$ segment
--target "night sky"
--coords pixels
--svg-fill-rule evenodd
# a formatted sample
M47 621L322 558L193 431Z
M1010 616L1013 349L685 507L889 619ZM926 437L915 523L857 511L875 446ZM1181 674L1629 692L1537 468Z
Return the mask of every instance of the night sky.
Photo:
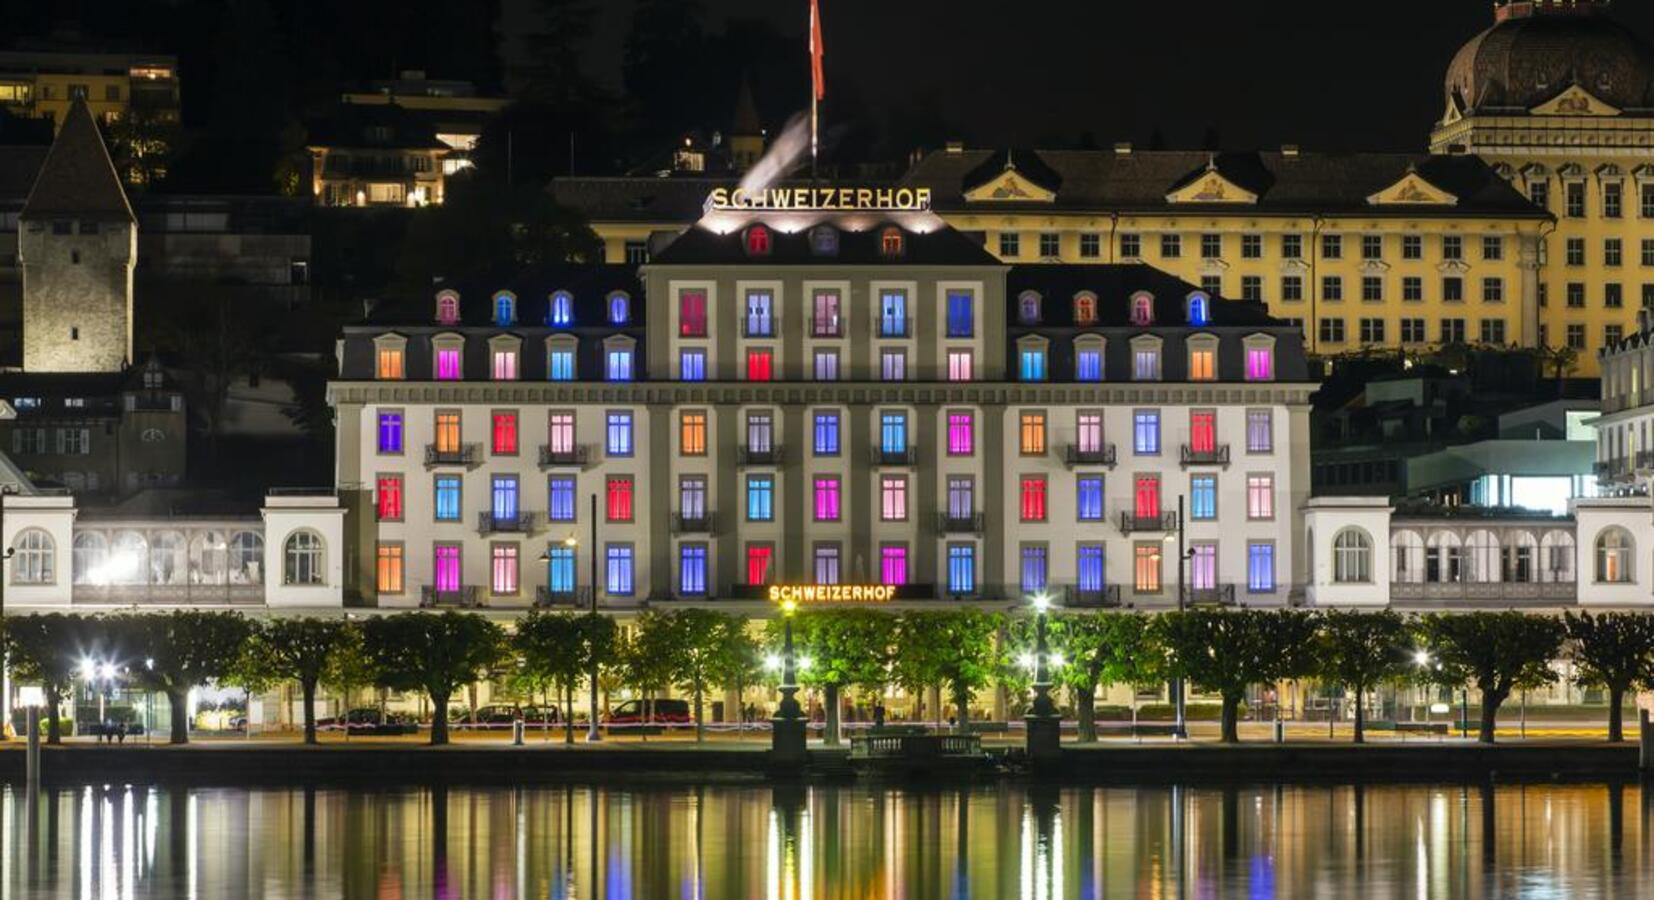
M1198 147L1212 126L1226 147L1268 147L1290 142L1321 149L1421 150L1443 108L1442 77L1456 48L1493 22L1489 0L1011 0L822 0L830 105L849 80L858 99L886 111L935 92L946 119L975 144L1018 145L1068 143L1087 130L1103 145L1122 139L1145 143L1157 127L1170 147ZM800 67L804 66L805 0L705 0L710 17L762 18L798 36ZM602 19L587 67L608 84L619 83L619 47L631 14L631 0L602 0ZM1620 0L1613 15L1654 39L1654 2Z

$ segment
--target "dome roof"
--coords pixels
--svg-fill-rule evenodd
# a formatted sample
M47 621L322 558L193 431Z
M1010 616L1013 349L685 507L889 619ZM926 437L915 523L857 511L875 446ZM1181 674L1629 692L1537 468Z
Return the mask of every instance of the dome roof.
M1654 51L1634 32L1605 14L1607 3L1596 0L1575 0L1569 3L1513 2L1496 9L1497 22L1460 48L1448 69L1445 87L1448 102L1466 111L1492 108L1531 109L1576 84L1604 102L1621 109L1654 106Z

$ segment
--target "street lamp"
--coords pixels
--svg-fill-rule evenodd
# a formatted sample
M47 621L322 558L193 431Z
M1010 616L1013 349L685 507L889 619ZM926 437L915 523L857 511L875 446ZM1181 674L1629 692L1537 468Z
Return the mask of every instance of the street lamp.
M1176 542L1178 559L1177 566L1177 586L1176 609L1180 612L1184 611L1186 602L1185 565L1193 555L1193 551L1186 548L1186 537L1184 507L1185 503L1185 496L1181 494L1178 497L1178 509L1176 517L1175 531L1167 533L1163 539L1165 543ZM1180 676L1174 676L1171 683L1175 715L1173 735L1179 739L1187 739L1186 711L1183 684Z
M599 726L599 664L594 646L590 661L589 682L589 725L586 739L588 743L602 741ZM590 550L590 590L589 615L594 625L598 615L597 592L597 493L592 493L590 500L591 545ZM572 532L560 542L571 550L577 549L579 542L577 536ZM549 549L540 555L539 562L550 563ZM572 709L565 713L572 716Z
M782 698L778 706L777 718L785 720L798 720L803 718L802 709L796 697L798 690L792 619L796 609L796 602L792 600L784 600L781 604L783 614L784 636L781 658L781 683L779 688Z
M1047 633L1047 614L1050 603L1050 597L1042 592L1031 596L1031 602L1036 614L1036 647L1034 655L1034 697L1031 712L1033 716L1048 717L1055 716L1057 711L1050 694L1052 688L1048 667L1050 660Z

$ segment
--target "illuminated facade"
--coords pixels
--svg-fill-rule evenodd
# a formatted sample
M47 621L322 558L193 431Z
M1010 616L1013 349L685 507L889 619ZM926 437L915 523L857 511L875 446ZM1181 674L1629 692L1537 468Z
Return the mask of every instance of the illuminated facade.
M440 204L444 201L447 172L443 162L454 150L440 139L431 120L395 103L344 104L326 119L312 124L305 144L311 156L310 187L315 203L330 207L414 207Z
M179 83L176 58L165 56L18 50L0 51L0 106L13 114L31 118L45 118L61 129L73 100L84 100L99 123L110 124L138 110L164 121L177 122L179 110Z

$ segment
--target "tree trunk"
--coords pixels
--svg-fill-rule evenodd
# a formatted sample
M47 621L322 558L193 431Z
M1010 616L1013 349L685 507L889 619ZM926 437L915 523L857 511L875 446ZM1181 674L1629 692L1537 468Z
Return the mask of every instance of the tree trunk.
M968 733L969 717L968 705L969 697L969 691L961 684L956 684L954 688L954 702L957 713L956 733Z
M1097 742L1095 697L1096 683L1091 683L1074 690L1079 742L1092 743Z
M466 718L467 724L476 725L477 697L477 686L474 681L467 686L467 694L469 707L467 713Z
M431 745L444 745L449 742L448 725L448 706L449 694L445 693L439 695L432 692L433 714L430 741Z
M47 743L53 745L61 744L62 735L59 717L61 701L61 691L49 683L45 688L47 704Z
M316 721L314 711L314 705L317 686L316 678L308 678L301 681L304 724L304 743L312 745L317 743Z
M1355 712L1353 734L1353 742L1357 744L1364 743L1365 710L1364 705L1364 691L1358 688L1355 691Z
M823 687L825 706L825 722L823 742L825 746L839 746L841 738L840 711L840 686L834 683L827 683Z
M1481 719L1478 739L1480 743L1491 744L1495 743L1495 725L1498 709L1506 697L1506 693L1492 690L1482 690L1482 700Z
M701 683L695 682L693 692L693 698L696 739L697 743L704 743L705 737L704 725L705 727L703 702L704 698L704 688Z
M1624 689L1617 686L1610 686L1609 691L1610 702L1609 707L1608 742L1617 743L1623 741L1623 713L1622 709Z
M564 706L562 712L565 729L565 744L572 745L574 741L574 687L572 682L564 687Z
M167 690L166 693L170 709L171 732L170 743L175 744L188 744L189 738L187 700L188 691Z
M1221 704L1221 742L1231 744L1238 743L1238 707L1242 698L1240 694L1223 693Z

